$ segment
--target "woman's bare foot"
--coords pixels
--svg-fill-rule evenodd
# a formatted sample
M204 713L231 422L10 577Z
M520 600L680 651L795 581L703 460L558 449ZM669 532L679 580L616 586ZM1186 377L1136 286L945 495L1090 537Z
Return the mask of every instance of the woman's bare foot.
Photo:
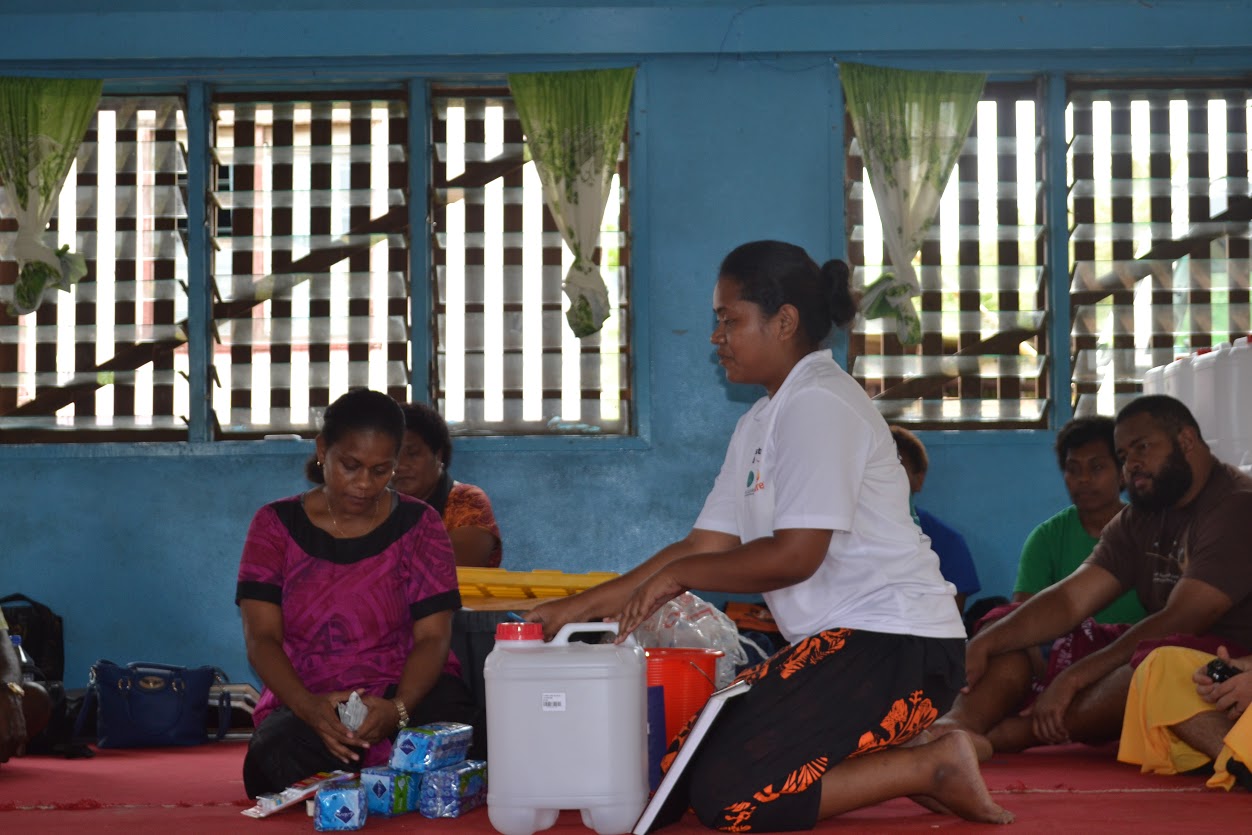
M947 807L930 797L925 795L910 795L909 799L925 809L936 814L955 816L957 814Z
M911 795L909 799L931 812L938 814L951 815L956 814L945 806L937 801L925 795ZM937 737L927 729L921 731L917 736L905 743L901 747L910 748L932 743Z
M960 730L951 730L923 747L933 760L932 789L924 794L946 811L972 821L1005 824L1014 821L1014 814L995 804L981 776L977 749L970 733Z

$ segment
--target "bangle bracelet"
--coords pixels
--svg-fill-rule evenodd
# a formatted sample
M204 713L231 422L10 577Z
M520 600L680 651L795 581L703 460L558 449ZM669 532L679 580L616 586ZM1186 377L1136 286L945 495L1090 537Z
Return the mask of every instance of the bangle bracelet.
M403 701L399 697L392 700L398 713L397 729L402 729L408 725L410 716L407 709Z

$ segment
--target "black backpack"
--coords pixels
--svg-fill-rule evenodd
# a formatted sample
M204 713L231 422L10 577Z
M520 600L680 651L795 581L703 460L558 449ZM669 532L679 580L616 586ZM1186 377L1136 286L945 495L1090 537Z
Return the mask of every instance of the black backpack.
M23 649L49 681L61 682L64 678L64 647L62 618L54 613L49 607L21 594L12 594L0 599L0 608L8 625L9 634L21 636Z

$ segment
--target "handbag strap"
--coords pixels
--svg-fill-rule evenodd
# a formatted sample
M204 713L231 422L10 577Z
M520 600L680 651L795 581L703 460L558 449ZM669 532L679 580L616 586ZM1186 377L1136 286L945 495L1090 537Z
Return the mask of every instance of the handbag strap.
M132 662L125 668L134 673L146 670L169 673L179 675L184 674L190 669L184 666L166 664L155 662Z

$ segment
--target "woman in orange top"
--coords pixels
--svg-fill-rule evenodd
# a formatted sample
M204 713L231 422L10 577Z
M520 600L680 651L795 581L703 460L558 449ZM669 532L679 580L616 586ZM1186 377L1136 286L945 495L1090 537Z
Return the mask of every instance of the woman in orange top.
M436 410L423 403L403 404L406 426L405 437L392 485L399 492L423 500L440 513L453 545L457 565L471 567L499 567L502 557L501 537L490 502L484 491L473 485L455 481L449 472L453 445L447 424Z

